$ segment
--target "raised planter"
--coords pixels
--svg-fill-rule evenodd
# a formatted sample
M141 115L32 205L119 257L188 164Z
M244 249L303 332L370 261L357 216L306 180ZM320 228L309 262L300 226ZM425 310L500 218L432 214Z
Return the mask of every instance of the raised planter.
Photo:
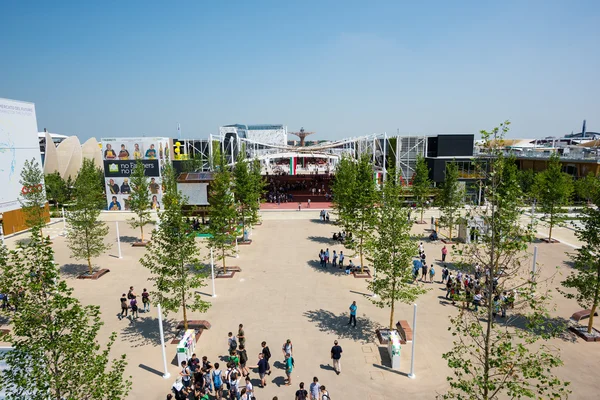
M90 272L87 272L78 276L77 279L87 279L96 280L98 279L109 272L111 271L108 269L101 269L91 274L88 273Z
M429 223L425 221L424 221L415 221L416 224L424 225Z
M195 341L197 342L202 334L204 330L207 330L211 328L211 324L205 320L188 320L188 329L195 329ZM182 338L185 332L184 326L184 322L180 321L176 328L175 334L173 340L172 338L171 344L178 344Z
M600 342L600 331L594 328L592 328L592 333L590 334L587 333L587 326L577 325L568 328L578 336L587 342Z
M226 279L233 278L234 276L237 272L241 272L241 268L237 266L229 266L231 267L227 267L227 271L228 272L224 273L221 267L216 274L215 278L222 278Z
M381 329L376 329L376 331L375 332L379 341L380 345L387 345L389 342L390 329L384 328L379 328Z
M242 241L238 240L238 245L250 245L252 242L252 240L250 239L246 241Z
M561 242L555 239L542 238L541 241L543 241L543 242L552 244L555 243L559 243Z
M149 243L149 241L140 241L138 242L134 242L132 243L132 247L146 247Z
M354 278L360 278L367 279L372 277L368 268L364 268L363 272L361 274L360 269L355 270L352 274L353 274Z
M455 242L449 239L441 239L441 241L445 244L455 244Z

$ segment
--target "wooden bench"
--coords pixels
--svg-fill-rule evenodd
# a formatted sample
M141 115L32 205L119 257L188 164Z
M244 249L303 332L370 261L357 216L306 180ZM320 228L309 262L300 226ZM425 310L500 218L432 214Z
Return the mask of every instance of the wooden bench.
M188 320L188 329L207 329L207 330L211 328L211 324L208 321L204 320ZM180 321L176 328L177 330L182 329L184 329L184 322Z
M578 323L581 319L589 318L591 313L591 310L582 310L577 312L576 312L571 316L571 320ZM596 312L595 311L594 316L598 316L598 312Z
M403 343L404 344L408 342L412 342L413 338L413 333L411 328L406 320L400 320L396 325L396 327L402 339Z

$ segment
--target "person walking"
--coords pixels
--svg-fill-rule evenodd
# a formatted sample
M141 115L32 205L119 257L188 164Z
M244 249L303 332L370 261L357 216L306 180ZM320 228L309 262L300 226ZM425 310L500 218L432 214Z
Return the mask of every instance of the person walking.
M245 345L245 333L243 328L243 324L240 323L238 328L238 332L237 336L238 340L240 346Z
M318 382L318 378L315 376L313 379L313 381L310 386L309 391L310 389L310 400L320 400L320 385Z
M344 257L345 257L342 250L341 252L340 250L339 259L339 269L342 269L343 267Z
M331 400L329 394L330 393L326 390L326 386L322 385L320 388L321 394L321 400Z
M312 208L310 207L311 201L309 198L307 201L307 208Z
M120 321L123 317L127 317L128 315L128 305L126 295L127 294L123 293L120 299L121 308L121 312L118 316L118 317Z
M448 252L446 245L444 245L441 251L442 257L442 262L445 262L446 258L446 256Z
M259 386L259 387L263 388L267 385L266 378L266 373L267 375L269 369L267 360L265 358L264 353L259 353L258 356L258 360L257 365L248 367L251 368L257 368L261 382Z
M142 294L142 300L144 308L143 307L143 312L145 313L150 311L150 307L149 294L146 288L144 288Z
M446 265L445 264L442 270L442 279L441 283L443 283L448 279L448 275L449 271Z
M249 373L249 371L246 365L248 360L247 351L246 353L245 346L241 344L240 344L238 352L239 358L239 364L240 368L239 369L243 377L248 377Z
M349 321L347 325L351 325L352 321L354 325L352 326L356 327L356 314L357 308L356 301L353 301L349 308L350 312L350 317Z
M212 372L212 381L214 385L215 390L215 394L218 399L221 399L223 396L223 379L222 372L219 368L219 363L215 363L214 365L214 369Z
M337 256L336 251L337 250L333 250L332 265L332 267L336 267L337 265L338 254Z
M334 370L338 376L341 372L341 362L340 364L341 355L343 351L341 345L340 347L337 340L334 340L334 345L331 349L331 357L333 365Z
M284 361L288 356L291 357L293 356L293 347L292 343L290 339L286 339L288 340L283 344L282 349L282 350L284 357Z
M422 272L421 281L427 281L427 276L428 268L427 264L423 261L422 266Z
M429 269L430 283L433 283L433 280L435 275L435 271L433 263L432 264Z
M134 291L134 287L132 286L130 286L130 288L127 294L127 297L129 300L136 296L137 296Z
M137 301L135 296L134 295L130 301L130 306L132 311L131 316L131 320L139 318L138 309Z
M293 356L286 354L285 359L285 371L287 378L285 381L287 386L291 385L292 381L292 378L291 378L294 366Z
M233 337L233 333L229 331L228 336L228 351L230 356L234 353L237 348L237 344L238 345L235 337Z
M185 388L189 388L191 385L191 374L186 361L182 361L181 364L181 370L179 374L181 376L182 382Z
M300 382L299 387L295 394L295 400L307 400L308 398L308 393L304 388L304 382Z
M262 353L267 365L267 374L270 375L271 373L269 362L270 357L271 359L271 354L270 350L265 341L264 340L261 344L262 349Z
M330 256L329 250L330 249L326 248L325 255L325 265L326 267L329 262L330 258L329 256Z
M298 211L301 211L301 202L298 202Z

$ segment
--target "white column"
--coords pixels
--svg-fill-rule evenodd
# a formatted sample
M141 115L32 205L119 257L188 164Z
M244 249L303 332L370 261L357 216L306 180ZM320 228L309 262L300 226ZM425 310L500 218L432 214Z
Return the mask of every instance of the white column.
M412 344L411 365L411 371L409 375L408 374L409 378L413 379L417 378L414 372L415 352L416 335L417 305L415 302L414 306L413 319L413 325L412 329L413 335Z
M120 238L119 227L118 221L116 221L116 230L118 249L118 258L121 259L122 259L121 248Z
M215 289L215 283L214 264L213 249L211 246L210 253L211 272L212 278L212 289L213 293L212 297L217 297Z
M161 344L163 360L164 371L163 378L165 379L169 379L170 377L170 373L168 372L167 365L166 352L164 340L163 326L162 319L161 305L159 304L158 303L157 308L158 314L159 328Z

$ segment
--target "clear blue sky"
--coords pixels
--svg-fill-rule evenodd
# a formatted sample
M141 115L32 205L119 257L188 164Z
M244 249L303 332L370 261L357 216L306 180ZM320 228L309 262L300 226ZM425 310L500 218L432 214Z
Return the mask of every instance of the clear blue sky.
M379 132L402 133L478 132L509 118L513 124L512 137L533 137L578 132L585 117L588 131L600 131L600 2L596 1L368 1L321 1L222 1L156 2L152 1L56 2L3 1L0 7L0 97L36 102L38 128L81 137L160 135L176 136L176 122L181 123L183 137L204 137L217 131L219 125L234 123L284 123L292 131L302 127L319 133L314 138L339 138Z

